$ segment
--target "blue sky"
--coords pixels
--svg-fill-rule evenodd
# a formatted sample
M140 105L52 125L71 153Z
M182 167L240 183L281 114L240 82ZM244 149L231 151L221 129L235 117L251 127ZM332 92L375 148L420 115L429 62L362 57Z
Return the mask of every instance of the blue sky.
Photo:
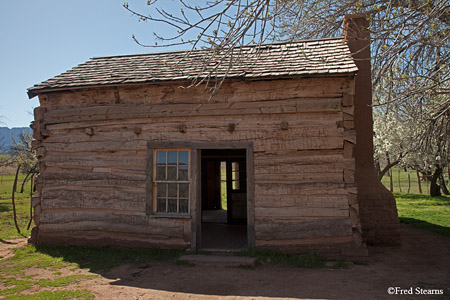
M132 34L149 44L154 44L152 23L140 22L122 7L123 0L78 0L74 1L64 0L23 0L5 1L1 0L0 5L0 116L1 126L14 127L27 127L33 119L33 108L39 105L37 96L30 100L26 93L28 88L63 72L93 57L98 56L164 51L164 49L145 48L136 44L131 38ZM142 12L149 12L145 0L127 0L131 8L135 8ZM164 6L177 5L179 1L172 0L164 0Z

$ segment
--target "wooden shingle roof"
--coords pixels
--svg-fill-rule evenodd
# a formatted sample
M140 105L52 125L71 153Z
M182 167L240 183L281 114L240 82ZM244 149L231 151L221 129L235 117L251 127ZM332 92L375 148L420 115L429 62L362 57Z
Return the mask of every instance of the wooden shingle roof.
M336 75L355 72L358 70L351 57L349 48L342 37L295 41L242 47L233 49L232 55L223 58L218 55L211 59L209 50L199 50L191 51L187 57L185 51L179 51L104 57L95 57L65 72L28 89L30 99L41 92L65 89L85 88L96 86L130 84L183 80L191 80L197 76L204 77L208 76L210 70L216 68L211 74L220 78L262 78L331 75ZM223 62L217 66L219 59ZM229 69L231 59L233 61Z

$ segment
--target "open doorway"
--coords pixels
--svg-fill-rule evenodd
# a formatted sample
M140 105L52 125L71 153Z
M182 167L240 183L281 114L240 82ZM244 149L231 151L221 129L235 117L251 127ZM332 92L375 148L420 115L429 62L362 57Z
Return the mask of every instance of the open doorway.
M228 250L237 250L247 248L247 180L246 149L203 149L201 155L201 249Z

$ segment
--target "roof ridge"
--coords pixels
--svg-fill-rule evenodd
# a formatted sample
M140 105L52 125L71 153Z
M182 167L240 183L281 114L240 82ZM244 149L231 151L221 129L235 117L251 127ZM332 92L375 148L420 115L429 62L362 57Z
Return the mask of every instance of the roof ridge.
M109 55L103 56L94 56L89 59L92 60L110 58L130 57L145 56L162 55L166 54L185 53L186 51L193 52L199 52L211 50L212 49L200 49L190 50L184 49L186 50L175 50L155 52L132 54ZM339 36L337 37L331 37L321 38L309 39L293 40L276 42L251 45L247 45L238 47L236 48L252 48L260 46L280 45L287 44L295 44L307 42L321 41L332 40L340 40L344 41L344 36Z

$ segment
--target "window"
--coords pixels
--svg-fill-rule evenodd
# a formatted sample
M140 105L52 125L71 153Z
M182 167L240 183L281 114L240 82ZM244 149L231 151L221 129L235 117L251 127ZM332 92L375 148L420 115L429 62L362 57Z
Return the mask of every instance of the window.
M240 177L239 163L237 162L233 162L232 165L232 189L235 190L240 190Z
M174 149L162 149L160 150L154 150L153 179L153 211L158 214L189 214L189 190L190 186L189 181L189 156L190 154L188 150Z

